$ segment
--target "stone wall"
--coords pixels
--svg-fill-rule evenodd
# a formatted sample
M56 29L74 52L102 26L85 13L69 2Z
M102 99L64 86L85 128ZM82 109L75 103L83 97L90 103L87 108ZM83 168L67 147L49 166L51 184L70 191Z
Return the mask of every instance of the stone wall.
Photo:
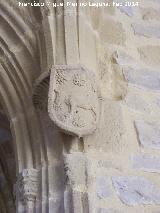
M90 212L95 213L144 213L160 213L160 179L159 175L160 169L160 92L160 75L159 71L160 65L160 22L159 24L160 5L159 1L147 0L139 2L139 7L124 7L103 9L99 12L100 9L91 9L92 13L97 15L92 17L92 25L97 34L97 40L99 41L98 56L98 68L101 79L101 87L104 99L103 102L103 108L99 127L95 134L84 139L86 154L86 162L88 174L88 184L90 207Z
M160 63L160 5L159 0L141 0L138 7L86 7L70 10L62 8L52 8L45 7L40 9L27 7L21 8L17 6L18 1L6 0L1 0L0 7L2 11L2 26L0 30L0 103L9 119L14 142L15 156L17 169L16 173L17 177L16 192L16 206L17 212L34 213L126 213L160 213L160 154L160 75L159 71ZM73 136L69 136L61 132L49 117L47 112L49 77L50 70L53 65L73 65L81 63L95 74L99 88L98 94L101 104L99 125L93 134L80 138ZM36 109L34 97L37 79L45 81L37 90L36 103L42 103L44 109ZM77 33L73 40L72 33ZM109 0L111 5L113 0ZM5 207L3 212L7 211Z

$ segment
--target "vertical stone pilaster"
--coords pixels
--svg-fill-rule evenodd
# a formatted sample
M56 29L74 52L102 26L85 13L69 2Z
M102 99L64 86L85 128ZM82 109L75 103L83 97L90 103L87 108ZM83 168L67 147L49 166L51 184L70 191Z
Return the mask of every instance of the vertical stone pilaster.
M88 198L87 187L86 160L84 153L80 152L72 152L74 153L66 154L64 156L65 169L66 177L66 189L64 194L65 206L65 212L68 213L89 213L89 207Z

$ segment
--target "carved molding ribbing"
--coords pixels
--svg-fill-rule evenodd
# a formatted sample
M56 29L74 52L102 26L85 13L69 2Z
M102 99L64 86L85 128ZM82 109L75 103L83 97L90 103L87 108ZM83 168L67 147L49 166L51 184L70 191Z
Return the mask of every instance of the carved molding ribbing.
M49 83L50 79L50 71L48 72L46 72L40 75L40 76L36 81L34 85L33 99L34 106L38 109L42 110L47 112L48 100Z

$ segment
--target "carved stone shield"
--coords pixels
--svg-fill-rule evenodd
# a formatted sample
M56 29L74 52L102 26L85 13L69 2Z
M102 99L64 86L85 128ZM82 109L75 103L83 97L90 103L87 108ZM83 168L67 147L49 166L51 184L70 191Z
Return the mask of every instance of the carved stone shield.
M61 128L63 131L68 133L72 135L76 135L80 137L93 133L96 129L99 118L99 102L97 92L97 87L95 75L94 73L89 71L83 67L79 65L75 66L67 65L57 65L52 68L50 78L48 108L50 118L55 122L57 126Z

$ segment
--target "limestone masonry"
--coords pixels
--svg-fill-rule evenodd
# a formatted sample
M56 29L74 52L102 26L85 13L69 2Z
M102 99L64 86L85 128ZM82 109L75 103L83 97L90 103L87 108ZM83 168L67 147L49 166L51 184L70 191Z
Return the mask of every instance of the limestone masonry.
M122 1L118 0L96 1L60 0L40 1L0 0L0 213L141 213L160 213L160 0Z

